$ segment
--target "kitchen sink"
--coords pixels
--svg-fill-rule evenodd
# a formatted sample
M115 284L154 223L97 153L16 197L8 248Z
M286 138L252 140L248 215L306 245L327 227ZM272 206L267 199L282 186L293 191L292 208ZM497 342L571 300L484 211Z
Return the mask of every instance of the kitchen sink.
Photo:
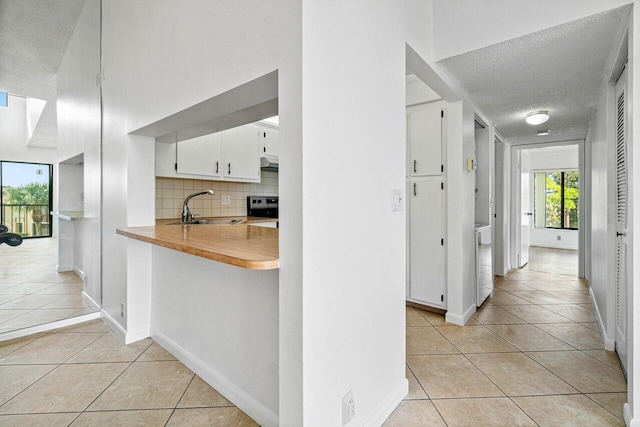
M232 225L245 221L242 219L199 219L189 222L178 222L167 224L170 225L220 225L225 226Z

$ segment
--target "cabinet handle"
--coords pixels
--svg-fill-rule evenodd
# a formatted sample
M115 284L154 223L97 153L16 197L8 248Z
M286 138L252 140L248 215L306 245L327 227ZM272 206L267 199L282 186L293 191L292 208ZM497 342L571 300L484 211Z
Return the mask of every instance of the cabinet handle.
M414 196L417 196L417 185L415 182L413 185L413 192Z
M415 174L417 171L417 160L414 160L413 163L413 170Z
M228 174L231 174L231 165L232 164L228 163Z
M220 173L219 172L219 163L217 160L216 165L216 174Z

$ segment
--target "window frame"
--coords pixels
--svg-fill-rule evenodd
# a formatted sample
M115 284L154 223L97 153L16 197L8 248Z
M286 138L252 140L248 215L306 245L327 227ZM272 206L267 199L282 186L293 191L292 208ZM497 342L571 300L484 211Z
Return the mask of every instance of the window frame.
M541 169L532 171L534 184L536 183L535 175L538 173L545 173L545 184L546 182L546 175L550 173L561 173L560 192L560 208L561 216L564 217L565 207L565 183L566 185L565 174L567 173L578 172L578 189L580 190L581 186L580 185L581 182L579 170L578 168L560 168L556 169ZM553 227L547 226L546 213L546 204L543 210L545 214L544 222L546 226L538 228L535 224L535 217L533 227L541 230L547 229L552 230L568 230L579 231L579 227L575 228L571 227L564 227L564 221L560 221L560 227ZM533 202L534 212L536 212L536 189L534 185L533 198ZM545 205L546 203L546 183L545 185L544 191L545 193ZM578 216L580 215L579 202L577 208L578 212Z

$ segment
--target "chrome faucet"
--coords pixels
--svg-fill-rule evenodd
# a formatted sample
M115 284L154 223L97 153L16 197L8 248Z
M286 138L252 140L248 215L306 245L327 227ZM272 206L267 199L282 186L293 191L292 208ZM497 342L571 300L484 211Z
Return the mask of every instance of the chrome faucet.
M199 192L193 193L186 197L183 204L182 217L182 223L188 223L193 222L195 215L189 210L188 203L192 198L196 196L208 194L213 195L215 194L213 190L206 190Z

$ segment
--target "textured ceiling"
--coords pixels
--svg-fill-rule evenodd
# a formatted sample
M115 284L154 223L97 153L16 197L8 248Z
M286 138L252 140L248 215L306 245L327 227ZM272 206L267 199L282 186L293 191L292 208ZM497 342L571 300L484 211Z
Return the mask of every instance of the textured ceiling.
M487 47L439 61L437 65L468 93L472 100L482 112L496 127L502 136L511 144L520 144L579 139L585 138L602 90L604 78L610 71L616 43L620 41L624 23L630 10L630 6L625 6ZM544 125L532 126L524 122L527 113L536 110L549 110L550 118ZM550 128L551 135L544 137L536 137L536 131Z
M86 0L0 0L0 90L19 95L41 99L48 101L28 146L53 148L57 146L56 105L56 79L55 75Z

